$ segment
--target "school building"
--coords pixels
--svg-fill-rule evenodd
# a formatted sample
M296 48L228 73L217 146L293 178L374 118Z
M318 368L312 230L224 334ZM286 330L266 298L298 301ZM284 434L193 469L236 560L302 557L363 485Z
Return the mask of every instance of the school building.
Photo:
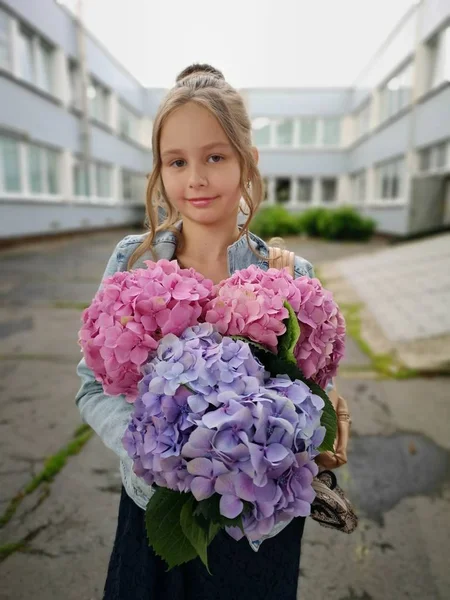
M450 227L450 3L446 0L423 0L413 5L351 86L339 88L241 89L252 119L255 143L260 151L260 167L267 184L266 205L278 203L294 212L313 206L337 207L347 203L375 219L379 231L401 237ZM78 18L54 0L0 0L0 239L127 225L138 225L143 223L146 176L152 165L151 135L152 119L166 90L144 87L79 23Z

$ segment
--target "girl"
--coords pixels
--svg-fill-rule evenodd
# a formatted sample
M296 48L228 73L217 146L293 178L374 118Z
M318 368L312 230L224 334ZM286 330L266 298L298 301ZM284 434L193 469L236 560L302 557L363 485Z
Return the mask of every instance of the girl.
M155 119L153 135L153 169L148 183L146 213L150 225L148 234L127 236L119 243L109 261L104 277L120 270L142 267L147 259L176 259L181 267L192 267L217 284L236 270L255 264L264 269L268 268L268 246L249 231L248 226L262 200L263 186L257 165L258 153L251 143L251 125L241 95L225 81L221 73L208 65L192 65L179 75L175 86L163 100ZM166 564L148 547L143 513L150 495L150 487L134 475L131 461L121 443L132 409L123 397L107 397L83 359L77 369L83 383L76 398L82 417L120 458L123 484L116 537L108 571L104 594L104 600L296 600L304 519L296 518L275 536L275 532L259 545L252 545L244 538L238 543L221 530L208 549L211 577L198 558L167 573ZM295 257L295 276L314 276L312 266L304 259ZM238 215L242 200L246 206L247 219L244 225L238 226ZM163 223L157 223L162 214Z

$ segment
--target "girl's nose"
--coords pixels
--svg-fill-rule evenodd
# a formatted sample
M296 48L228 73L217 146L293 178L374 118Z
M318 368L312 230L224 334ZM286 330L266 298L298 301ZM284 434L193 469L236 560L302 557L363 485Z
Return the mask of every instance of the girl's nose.
M197 167L193 167L190 171L189 176L189 187L194 188L199 187L203 187L207 185L207 180L205 172L201 169Z

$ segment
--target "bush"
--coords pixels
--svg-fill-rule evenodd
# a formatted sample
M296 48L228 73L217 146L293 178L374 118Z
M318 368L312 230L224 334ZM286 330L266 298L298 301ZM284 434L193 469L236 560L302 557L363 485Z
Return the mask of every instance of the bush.
M375 227L375 221L370 218L363 217L351 207L342 207L335 209L326 210L317 217L317 225L318 233L322 238L332 240L368 240L373 234Z
M298 222L298 215L293 215L284 208L280 206L269 206L261 209L252 220L250 226L250 230L261 238L266 239L281 236L296 235L301 231Z
M322 207L313 207L299 214L291 214L283 206L269 206L260 210L250 224L250 230L263 239L293 235L297 235L304 232L311 237L319 237L330 240L353 240L357 241L368 240L372 235L375 229L375 220L364 217L352 207L344 206L334 209L329 209Z
M298 217L298 225L299 229L311 237L317 237L320 235L318 226L319 220L322 216L328 212L326 208L316 207L315 208L311 208L301 213Z

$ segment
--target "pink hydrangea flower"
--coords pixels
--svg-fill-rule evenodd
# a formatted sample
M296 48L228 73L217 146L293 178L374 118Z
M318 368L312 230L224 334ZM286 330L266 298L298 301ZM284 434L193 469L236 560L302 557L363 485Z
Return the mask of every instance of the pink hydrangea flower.
M93 371L97 380L102 383L105 393L112 395L125 394L128 401L133 402L137 395L137 385L142 376L140 366L148 362L149 356L157 347L160 339L169 333L179 336L185 329L198 324L204 308L212 293L213 283L192 269L181 269L176 261L160 260L158 262L144 261L148 268L125 272L118 272L106 279L90 305L82 314L83 324L79 333L79 342L85 357L86 363Z
M223 336L239 335L259 343L276 353L278 345L278 339L286 330L283 321L289 316L283 304L287 299L296 314L301 328L301 335L294 352L299 367L307 378L313 378L323 389L336 373L339 362L344 355L345 343L345 321L330 292L323 288L319 280L304 276L293 280L287 270L270 269L266 272L252 264L249 268L235 272L230 278L223 281L214 288L216 296L207 303L204 309L204 319L214 325Z

